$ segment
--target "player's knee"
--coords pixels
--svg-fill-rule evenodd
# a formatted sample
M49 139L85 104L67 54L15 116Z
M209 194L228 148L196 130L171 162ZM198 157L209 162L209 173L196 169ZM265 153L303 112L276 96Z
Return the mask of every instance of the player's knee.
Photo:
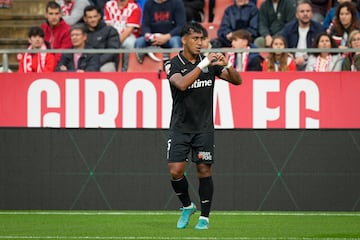
M170 169L170 175L173 180L181 179L184 175L184 172L183 172L178 169Z
M184 172L183 168L174 166L169 166L169 171L171 178L175 180L178 179L182 178L184 174Z
M203 177L207 177L211 176L212 172L211 171L211 165L207 164L198 164L197 169L198 177L203 178Z

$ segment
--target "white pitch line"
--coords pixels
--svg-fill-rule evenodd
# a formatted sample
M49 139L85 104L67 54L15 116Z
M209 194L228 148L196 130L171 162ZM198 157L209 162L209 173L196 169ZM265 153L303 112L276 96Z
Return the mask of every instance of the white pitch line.
M153 211L137 211L121 212L113 211L109 212L103 211L69 211L66 210L62 211L0 211L0 215L141 215L145 216L160 215L178 215L180 212L166 211L159 211L161 212ZM210 214L214 215L237 216L347 216L360 217L360 212L230 212L214 211Z
M299 240L343 240L347 238L308 238L300 237L302 238L294 237L285 238L283 237L275 237L277 238L271 237L218 237L220 238L214 237L183 237L179 238L175 237L153 237L147 236L141 237L131 237L133 236L125 237L127 236L121 237L89 236L0 236L0 239L64 239L85 240L89 239L106 240L174 240L178 239L191 240L244 240Z

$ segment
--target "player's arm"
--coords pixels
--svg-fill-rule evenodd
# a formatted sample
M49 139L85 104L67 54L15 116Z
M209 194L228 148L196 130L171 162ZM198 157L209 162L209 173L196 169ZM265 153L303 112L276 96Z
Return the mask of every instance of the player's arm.
M195 68L190 72L183 76L183 75L178 72L173 74L170 78L170 82L177 88L182 91L184 91L190 86L198 79L200 74L204 68L208 67L212 62L216 61L216 55L212 53L213 54L210 54L199 63L196 68Z
M235 85L240 85L242 83L242 79L240 75L233 66L231 66L227 65L222 72L220 76L220 78L225 80Z
M224 55L220 53L216 53L216 61L214 61L213 60L212 65L217 65L224 66L224 68L220 76L220 78L225 80L235 85L239 85L242 83L242 79L240 75L230 63L229 65L229 63Z

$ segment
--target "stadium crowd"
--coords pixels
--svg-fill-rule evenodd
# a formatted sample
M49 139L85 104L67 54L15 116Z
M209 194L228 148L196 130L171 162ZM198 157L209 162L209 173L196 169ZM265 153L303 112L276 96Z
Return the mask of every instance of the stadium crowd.
M228 0L224 1L204 0L58 0L49 1L44 12L46 19L42 25L30 28L28 35L29 44L28 49L95 49L149 49L145 52L126 53L83 54L79 52L67 54L35 53L23 53L19 59L19 72L88 71L114 72L119 71L126 72L142 67L145 61L164 63L171 57L170 53L156 54L157 48L180 49L182 45L180 30L186 22L195 21L205 25L212 21L217 28L217 36L212 38L206 33L206 49L227 48L234 48L225 55L238 71L313 71L317 72L338 71L357 71L360 67L360 53L348 51L344 53L323 51L323 49L335 49L358 48L360 44L360 0L242 0ZM246 51L235 51L234 49L250 49L252 48L273 48L274 52L253 53ZM294 48L294 53L281 52L281 48ZM305 52L308 48L321 49L317 52ZM129 69L130 64L136 65Z

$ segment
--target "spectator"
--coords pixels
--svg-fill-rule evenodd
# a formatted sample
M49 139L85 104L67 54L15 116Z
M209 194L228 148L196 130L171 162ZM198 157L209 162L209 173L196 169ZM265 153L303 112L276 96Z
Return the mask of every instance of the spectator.
M351 32L360 28L360 24L358 18L358 14L355 5L351 2L344 2L340 4L339 4L336 10L336 16L333 22L330 26L328 30L328 32L335 40L341 49L342 48L346 48L348 44L347 43L348 37Z
M19 65L18 72L38 72L36 73L43 72L52 72L55 70L56 62L54 54L50 53L42 52L40 53L26 53L22 54ZM49 46L45 43L44 38L44 31L39 27L31 27L28 33L28 37L29 45L28 50L34 49L39 50L44 50L49 49Z
M333 21L335 17L336 9L337 5L333 7L327 12L327 13L324 19L323 24L324 28L327 29L331 26L330 25ZM351 2L351 0L338 0L336 1L340 4L344 2ZM359 20L360 18L360 12L357 8L358 18Z
M61 8L59 4L54 1L49 1L46 6L46 11L45 15L46 21L40 25L44 32L44 41L50 43L50 48L55 49L67 49L71 48L70 27L61 17ZM56 60L56 65L61 57L61 53L55 54Z
M359 51L357 52L352 52L348 54L345 58L342 66L342 70L345 71L360 71L360 53ZM354 31L350 33L348 44L349 48L359 49L360 47L360 31L358 30L354 30Z
M226 8L217 34L218 38L212 40L212 46L215 48L227 47L231 47L232 33L237 30L242 29L247 30L251 35L252 39L255 39L258 35L258 7L248 0L235 0L233 5Z
M120 49L120 40L119 35L116 29L111 26L107 26L105 22L101 20L101 16L100 11L97 7L89 5L84 10L84 16L83 18L87 28L87 43L92 47L96 49ZM100 55L100 72L116 72L119 64L119 53L104 53Z
M263 71L268 72L277 72L292 71L296 71L296 65L294 59L288 53L280 51L275 51L277 52L271 52L263 63ZM285 39L281 36L274 36L271 44L271 48L276 49L282 49L287 48Z
M168 48L181 48L182 46L180 35L181 28L186 23L186 17L184 5L182 0L147 0L144 7L143 18L141 29L142 36L137 39L135 43L135 48L157 47ZM144 53L137 53L137 59L140 64L142 63L145 55ZM164 63L169 58L169 54L164 54Z
M105 22L109 25L114 27L118 31L120 38L121 48L128 49L133 49L135 46L135 41L139 35L141 19L141 10L139 6L135 3L128 0L112 0L107 2L105 6L104 15ZM126 72L128 68L129 56L128 52L127 53L122 54L122 66L121 71Z
M204 11L205 1L203 0L183 0L186 14L186 20L187 22L191 21L202 22L204 21Z
M311 0L312 4L313 13L312 20L322 24L323 21L325 16L328 9L329 4L328 1L330 0Z
M311 2L308 0L299 0L297 4L296 13L296 19L286 24L283 30L282 34L286 41L288 48L293 48L302 49L311 48L312 43L318 34L324 31L323 26L319 23L312 20L312 11ZM295 52L295 61L297 66L297 70L305 70L307 60L308 56L306 52Z
M238 71L262 71L262 66L263 58L257 53L251 53L244 51L239 52L229 52L228 55L229 60L227 61ZM254 44L251 44L251 33L244 29L240 29L232 33L231 40L232 48L246 50L244 49L256 48Z
M92 4L91 3L89 0L74 0L74 4L71 11L70 15L64 16L63 17L64 20L67 24L72 25L73 25L82 21L83 13L84 9L88 6Z
M316 72L322 72L341 71L342 59L341 55L337 53L325 52L317 52L311 54L308 59L308 62L305 71ZM328 33L324 32L319 34L315 40L313 44L312 48L324 49L337 48L338 46L335 41Z
M295 19L296 4L295 0L267 0L260 6L259 17L259 32L260 36L255 41L255 45L260 48L267 47L271 46L272 40L273 35L280 35L282 30L287 23Z
M81 51L73 53L66 53L62 55L61 59L56 68L56 71L69 71L82 72L99 71L100 66L99 63L99 55L97 54L82 53ZM85 28L83 24L76 24L71 27L71 38L73 49L79 50L90 49L86 44L87 35Z

